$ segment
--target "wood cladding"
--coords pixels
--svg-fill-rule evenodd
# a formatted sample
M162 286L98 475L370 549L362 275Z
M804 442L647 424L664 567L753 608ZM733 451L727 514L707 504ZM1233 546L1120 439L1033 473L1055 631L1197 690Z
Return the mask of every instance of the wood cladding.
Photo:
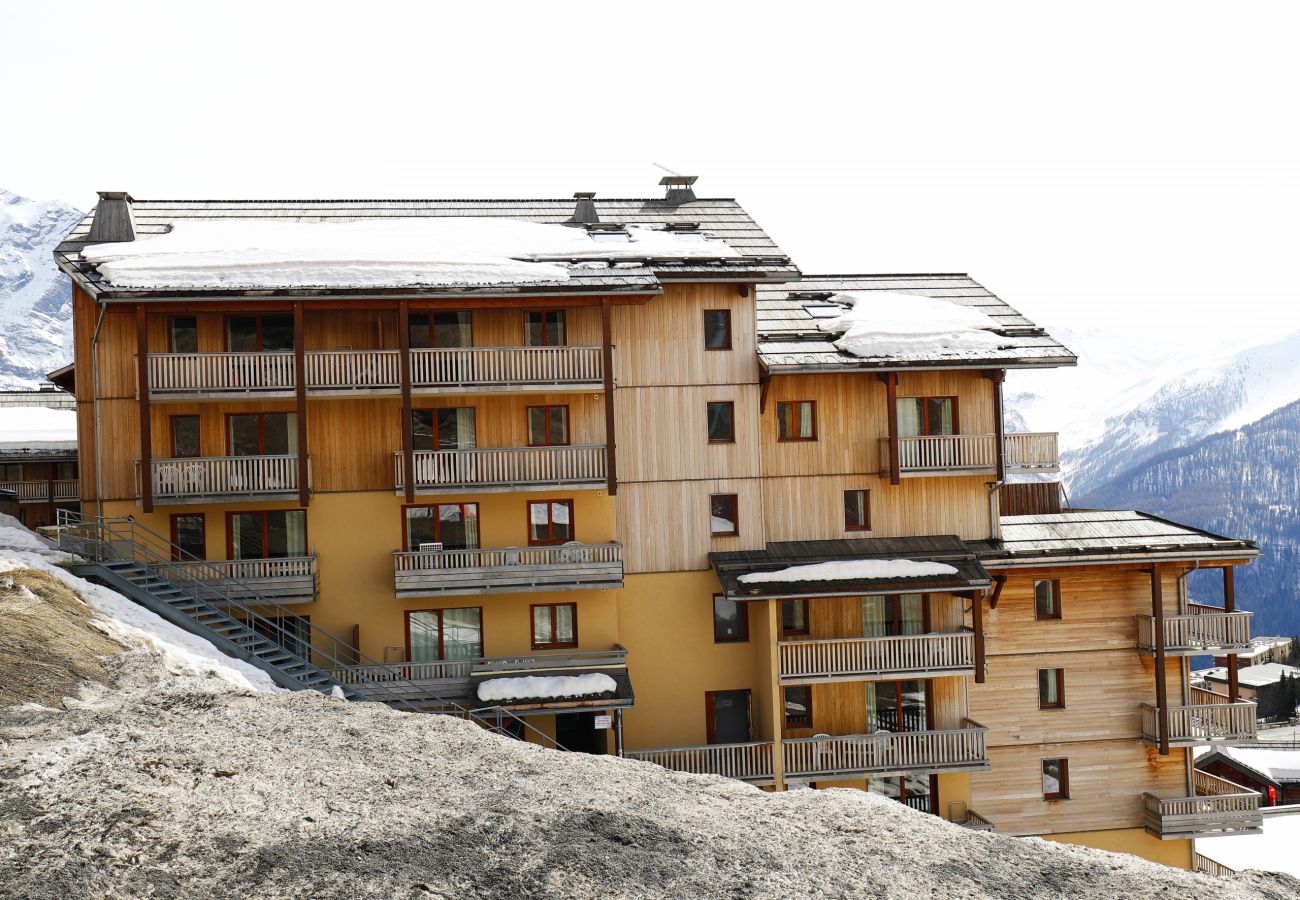
M620 388L615 391L615 417L620 437L618 444L621 483L719 478L756 477L760 475L758 386L722 384L714 386L685 386L642 388ZM715 401L732 402L734 410L735 441L731 443L708 443L706 404Z
M757 333L753 294L741 298L734 284L671 284L665 286L665 294L643 305L614 307L612 320L617 388L651 386L751 384L758 383ZM731 310L732 341L730 350L704 350L703 312L707 309Z

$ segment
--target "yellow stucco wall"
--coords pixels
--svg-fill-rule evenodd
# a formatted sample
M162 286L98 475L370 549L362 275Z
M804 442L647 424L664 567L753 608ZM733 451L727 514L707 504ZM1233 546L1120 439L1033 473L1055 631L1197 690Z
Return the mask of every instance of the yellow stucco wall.
M1189 840L1162 840L1153 836L1141 828L1136 828L1042 835L1043 839L1074 844L1114 852L1128 853L1162 864L1178 868L1190 869L1193 865L1193 842Z

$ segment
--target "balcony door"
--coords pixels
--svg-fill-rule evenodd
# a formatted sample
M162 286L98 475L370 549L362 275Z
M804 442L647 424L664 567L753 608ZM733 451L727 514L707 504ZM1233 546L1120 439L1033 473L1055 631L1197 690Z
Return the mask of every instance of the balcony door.
M892 733L925 731L929 726L929 685L925 680L911 680L871 682L865 683L867 733L887 732Z
M476 416L474 407L419 409L412 411L413 448L417 451L471 449L476 448Z
M227 415L228 431L228 448L230 456L256 456L271 455L296 456L298 452L297 418L295 413L241 413Z
M289 314L269 314L265 315L233 315L225 318L227 351L253 353L260 352L293 351L295 347L293 315Z
M747 690L706 692L707 737L710 744L724 744L743 743L752 741L751 701L751 692Z
M863 637L891 637L923 634L927 630L924 595L916 594L872 596L862 597Z
M957 434L957 401L955 397L909 397L896 399L896 403L899 435L903 437L949 435Z
M230 558L234 560L257 559L276 559L307 556L306 510L280 510L228 513L228 532L230 539Z
M408 661L413 662L469 660L482 657L482 631L481 608L459 608L416 611L407 612Z
M934 813L933 804L934 795L930 776L922 774L911 774L901 777L871 778L868 782L868 791L901 802L913 809L927 813Z
M437 312L414 312L409 315L410 337L410 345L412 349L450 348L467 348L472 346L472 317L470 311L439 311Z
M443 550L468 550L479 549L478 505L471 503L452 503L421 506L410 506L405 508L405 529L406 548L411 551L417 551L431 543L441 544Z

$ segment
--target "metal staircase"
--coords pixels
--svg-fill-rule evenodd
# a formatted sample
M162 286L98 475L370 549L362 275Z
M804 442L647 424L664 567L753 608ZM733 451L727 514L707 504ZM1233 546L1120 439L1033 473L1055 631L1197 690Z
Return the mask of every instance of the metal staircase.
M227 654L261 669L279 686L292 690L314 690L355 700L381 702L403 711L447 714L473 721L494 732L514 736L529 732L544 745L558 750L564 748L513 712L497 706L472 710L437 694L433 686L393 676L388 668L252 589L128 517L96 517L69 510L57 510L58 547L87 561L72 568L77 575L119 592L177 626L207 640ZM340 670L350 673L346 684L327 673Z

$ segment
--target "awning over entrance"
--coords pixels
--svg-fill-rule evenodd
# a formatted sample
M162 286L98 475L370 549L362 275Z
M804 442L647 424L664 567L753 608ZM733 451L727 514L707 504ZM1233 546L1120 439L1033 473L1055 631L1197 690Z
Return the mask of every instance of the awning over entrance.
M991 587L992 580L974 553L955 535L787 542L769 543L765 549L709 553L709 559L727 597L737 601L792 597L823 597L976 590Z
M631 708L634 704L634 696L623 652L611 655L611 664L578 665L563 657L523 657L515 667L504 660L497 660L489 667L474 667L469 682L469 702L472 708L501 707L521 716L575 712L600 712Z

